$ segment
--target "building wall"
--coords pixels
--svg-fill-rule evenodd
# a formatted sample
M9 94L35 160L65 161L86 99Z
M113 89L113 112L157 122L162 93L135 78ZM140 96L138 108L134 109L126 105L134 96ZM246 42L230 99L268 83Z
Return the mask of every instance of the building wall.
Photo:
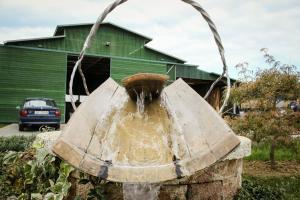
M16 110L16 106L20 105L25 98L32 97L46 97L55 99L55 100L62 112L62 121L64 121L66 80L66 54L62 53L46 51L33 50L21 48L17 48L0 46L0 122L14 122L18 121L18 111Z
M137 58L141 59L161 61L178 62L179 60L168 56L143 46L148 42L148 39L129 32L109 24L103 24L100 28L96 35L95 39L92 44L91 47L88 51L88 53L95 54L124 57L129 58ZM66 27L65 30L66 39L65 40L65 46L67 51L73 51L78 52L81 50L85 40L87 36L90 31L91 26L76 26L72 27ZM111 45L107 46L106 45L108 41Z
M114 26L109 24L103 24L97 33L95 39L94 39L90 48L87 53L96 55L109 56L114 56L130 58L136 58L148 60L153 60L165 62L176 62L183 63L180 60L156 51L152 49L143 46L150 40L143 37ZM32 47L39 48L52 49L72 52L76 53L80 52L87 36L90 31L91 27L90 25L84 25L82 26L75 26L65 27L64 33L66 37L41 40L35 40L12 42L8 42L7 45L12 45Z
M141 61L117 58L113 58L111 61L111 77L116 81L120 83L122 79L128 76L138 73L153 73L166 74L166 64L152 62L150 61Z
M9 45L21 46L28 47L38 48L47 49L60 50L64 50L65 48L65 38L63 37L59 38L55 38L39 40L34 40L15 42L8 42Z
M201 70L196 66L192 66L182 65L178 64L177 66L176 64L176 77L188 78L192 79L196 79L209 81L210 80L212 81L216 80L216 77L207 72Z

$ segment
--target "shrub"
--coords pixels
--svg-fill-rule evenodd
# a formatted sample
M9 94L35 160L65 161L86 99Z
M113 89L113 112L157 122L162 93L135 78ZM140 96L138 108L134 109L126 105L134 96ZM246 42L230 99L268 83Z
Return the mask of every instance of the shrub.
M300 176L282 177L265 177L247 176L243 176L244 180L242 186L242 188L236 196L234 200L259 200L257 199L265 200L282 199L287 200L291 200L300 199Z
M268 154L269 159L271 162L271 167L275 169L275 163L276 157L275 153L279 153L277 149L284 146L288 148L292 151L294 151L294 156L299 157L298 147L297 141L290 136L291 134L299 132L299 123L300 113L289 112L265 111L252 111L247 113L244 117L236 118L227 118L228 122L232 128L237 134L245 136L258 143L258 144L263 143L268 144L269 149Z
M269 186L260 184L252 180L246 179L245 179L242 184L242 187L234 199L237 200L260 200L258 199L265 200L279 200L284 199L283 192L280 188L273 188Z
M0 196L4 198L12 196L16 196L20 199L57 199L62 200L68 194L71 184L68 179L70 173L75 169L58 158L48 153L48 151L44 148L42 144L34 142L33 147L35 148L29 148L22 152L9 151L4 153L0 152L1 169L0 176Z
M23 151L28 148L29 148L33 141L34 141L35 137L36 136L25 137L27 136L13 136L11 137L0 137L0 152L13 151Z

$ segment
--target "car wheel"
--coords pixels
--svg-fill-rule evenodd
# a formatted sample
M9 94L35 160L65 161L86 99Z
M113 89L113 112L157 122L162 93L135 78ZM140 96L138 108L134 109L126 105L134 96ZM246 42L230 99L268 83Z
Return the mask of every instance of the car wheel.
M60 129L60 125L56 125L55 128L55 130L59 130Z
M24 131L24 126L20 124L19 125L19 131Z

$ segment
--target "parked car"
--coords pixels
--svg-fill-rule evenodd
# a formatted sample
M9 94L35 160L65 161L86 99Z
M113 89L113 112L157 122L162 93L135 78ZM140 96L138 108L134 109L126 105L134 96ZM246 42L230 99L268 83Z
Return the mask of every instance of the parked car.
M25 99L21 107L17 107L19 110L19 130L22 131L24 130L24 127L33 126L40 126L47 125L55 127L55 129L59 129L60 125L61 113L54 100L53 99L45 98L29 98Z

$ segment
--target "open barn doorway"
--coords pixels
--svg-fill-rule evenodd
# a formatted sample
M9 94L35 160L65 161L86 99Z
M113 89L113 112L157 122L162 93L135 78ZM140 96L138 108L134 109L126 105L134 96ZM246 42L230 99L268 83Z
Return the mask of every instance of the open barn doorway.
M218 82L210 94L207 99L207 101L215 110L219 111L221 106L222 96L224 88L226 85L227 84L222 81ZM200 80L196 79L183 78L184 81L192 88L201 96L204 97L207 92L209 89L213 82L213 81Z
M101 57L95 56L85 56L82 62L81 67L86 79L87 85L90 93L93 92L97 88L110 77L110 58ZM67 56L67 76L66 81L67 79L66 86L66 122L68 121L73 111L70 101L69 90L69 83L72 71L74 66L78 59L78 55L71 54ZM77 106L84 101L87 97L84 88L81 77L78 71L77 71L74 78L73 85L73 92L74 98L76 101Z

